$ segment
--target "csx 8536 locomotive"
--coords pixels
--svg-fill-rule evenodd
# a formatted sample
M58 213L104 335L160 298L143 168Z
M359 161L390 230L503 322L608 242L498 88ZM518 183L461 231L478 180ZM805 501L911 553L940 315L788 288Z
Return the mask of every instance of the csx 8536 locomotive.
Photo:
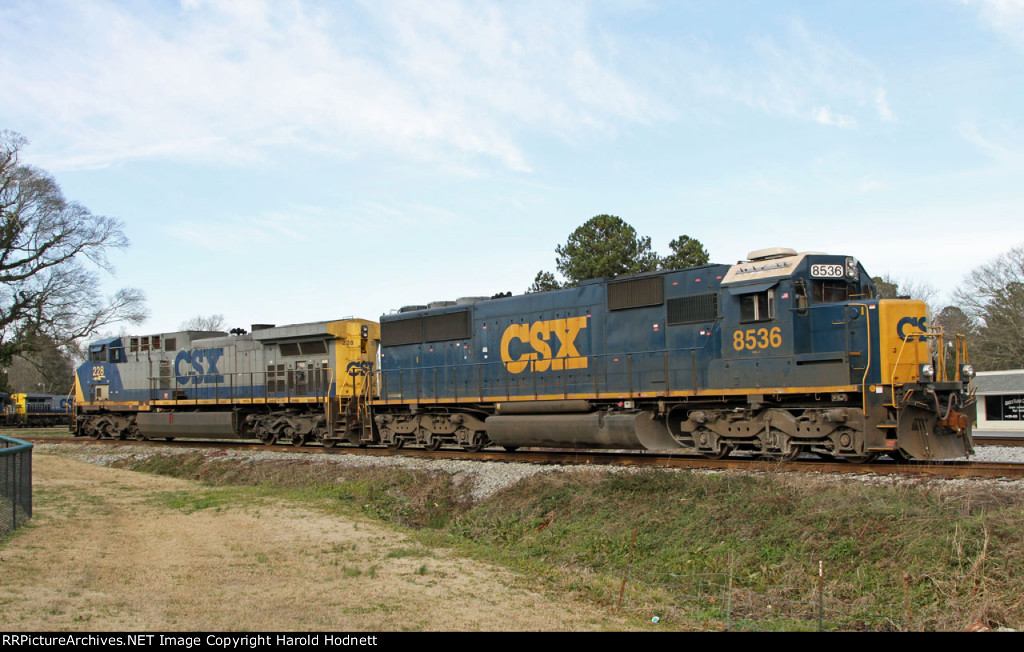
M972 454L973 401L965 341L930 327L923 301L875 299L875 286L856 258L771 248L751 253L747 261L584 282L573 288L525 295L467 299L405 308L376 322L352 320L267 329L240 336L189 332L94 343L93 358L77 371L76 434L113 437L241 437L273 442L439 447L449 445L477 451L485 446L644 449L722 457L734 452L790 460L804 451L859 462L884 454L896 458L933 459Z

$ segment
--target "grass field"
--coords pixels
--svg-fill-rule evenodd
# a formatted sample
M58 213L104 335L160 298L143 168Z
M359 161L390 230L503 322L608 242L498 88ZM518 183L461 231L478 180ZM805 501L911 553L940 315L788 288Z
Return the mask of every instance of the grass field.
M67 437L71 434L66 426L61 427L39 428L6 428L0 429L0 434L9 437L17 439L21 439L25 437Z
M132 469L202 481L211 488L195 504L199 510L225 496L242 501L246 492L273 493L294 501L345 508L402 529L425 543L452 546L473 557L500 564L547 587L603 605L639 610L682 628L719 627L774 629L866 629L961 630L973 624L1024 628L1024 539L1024 500L1017 486L996 483L877 480L870 483L847 477L821 478L804 474L710 474L658 471L608 473L598 470L543 475L522 482L481 502L472 502L465 485L444 474L390 469L349 469L328 475L311 463L246 463L197 454L130 461Z

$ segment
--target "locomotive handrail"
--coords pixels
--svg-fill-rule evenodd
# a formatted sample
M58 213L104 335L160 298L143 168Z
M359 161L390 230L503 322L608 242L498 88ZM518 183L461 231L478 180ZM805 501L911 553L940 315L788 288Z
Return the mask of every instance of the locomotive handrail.
M308 390L303 393L296 391L294 376L285 376L284 390L280 392L266 389L272 373L277 380L278 371L248 371L221 373L215 376L227 377L227 383L215 379L212 383L194 383L193 378L208 376L208 374L198 374L186 376L187 380L183 383L177 375L172 381L168 377L152 376L147 378L150 385L149 393L151 401L172 401L178 404L200 405L200 402L211 402L215 405L225 404L230 406L235 401L241 399L265 403L290 403L297 399L306 399L313 398L319 402L331 397L331 387L336 387L333 367L322 367L304 371L313 373L314 381L310 381L308 376L304 385ZM255 379L258 374L264 378L260 385L264 390L257 394ZM190 389L196 390L192 396L178 396L178 392L185 392ZM249 377L248 383L235 383L236 377ZM169 397L157 396L162 391L171 392ZM161 382L168 384L165 388L160 386ZM325 379L323 371L328 371ZM226 390L226 397L221 390ZM208 396L203 397L204 391Z
M862 379L861 387L862 409L862 414L867 417L867 379L870 372L872 360L871 355L871 319L868 317L870 308L868 304L864 303L849 303L848 305L863 308L862 314L866 315L867 335L867 358ZM849 337L847 337L847 348L849 348Z
M929 327L929 331L924 331L902 338L902 343L893 368L897 368L899 365L906 347L907 342L913 337L928 338L932 338L937 340L939 351L942 351L943 339L943 330L941 326ZM940 382L948 380L945 370L945 360L943 356L941 367L941 379L939 370L935 371L937 378ZM892 382L891 389L892 403L895 404L895 382ZM957 368L956 380L961 380L958 363ZM957 355L959 360L959 349Z

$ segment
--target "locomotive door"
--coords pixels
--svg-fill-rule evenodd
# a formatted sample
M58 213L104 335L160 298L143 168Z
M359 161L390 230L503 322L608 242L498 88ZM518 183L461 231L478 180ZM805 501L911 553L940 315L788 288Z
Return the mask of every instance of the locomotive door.
M822 385L847 385L850 381L851 351L857 351L855 327L851 327L853 309L842 303L845 299L819 280L812 280L810 288L804 278L794 281L793 340L793 382L807 386Z

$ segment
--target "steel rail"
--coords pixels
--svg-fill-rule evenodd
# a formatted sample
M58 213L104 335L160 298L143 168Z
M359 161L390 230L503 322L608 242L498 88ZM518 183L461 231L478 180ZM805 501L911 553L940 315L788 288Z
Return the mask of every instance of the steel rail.
M329 449L318 446L265 445L257 443L220 440L165 441L161 440L118 440L65 437L24 437L36 443L151 446L285 452L309 454L341 454L375 456L402 456L426 459L453 459L457 460L569 465L608 465L650 468L733 470L761 472L804 472L944 478L1024 479L1024 464L960 461L912 462L879 461L866 464L854 464L841 461L828 461L806 458L785 462L737 456L716 460L693 456L644 452L586 451L559 451L539 449L521 449L515 452L487 449L476 453L455 449L442 448L434 452L413 448L392 449L380 447L338 447Z

